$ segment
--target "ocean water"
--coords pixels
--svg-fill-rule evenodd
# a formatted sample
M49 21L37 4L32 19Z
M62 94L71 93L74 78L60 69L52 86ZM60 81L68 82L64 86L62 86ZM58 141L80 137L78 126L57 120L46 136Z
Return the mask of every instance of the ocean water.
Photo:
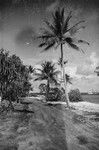
M87 102L95 103L99 104L99 95L82 95L84 101L89 101Z

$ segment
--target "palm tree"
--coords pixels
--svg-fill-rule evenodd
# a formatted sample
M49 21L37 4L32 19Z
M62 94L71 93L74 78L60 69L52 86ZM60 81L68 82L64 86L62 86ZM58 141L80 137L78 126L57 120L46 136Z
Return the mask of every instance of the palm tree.
M66 82L70 84L72 84L71 81L71 79L69 75L67 74L65 74ZM62 69L62 59L60 57L57 64L61 66ZM64 66L67 62L68 64L68 60L65 60L64 62ZM61 78L61 83L64 82L63 78Z
M84 22L85 21L80 21L73 25L74 26L69 27L70 25L69 26L70 19L72 18L72 14L71 11L67 17L66 19L65 16L64 8L60 9L59 7L52 16L53 20L51 24L49 21L45 21L47 28L43 28L42 35L38 37L42 40L42 41L40 45L38 46L40 47L44 47L44 51L46 51L53 47L58 48L56 47L60 46L61 55L62 65L62 70L64 82L65 92L67 105L69 108L69 98L67 93L67 89L66 82L67 82L65 76L64 60L63 55L63 48L64 44L66 44L72 48L78 51L82 51L83 53L83 50L77 45L80 43L84 43L89 45L89 43L83 40L79 39L80 40L75 39L73 35L78 31L80 31L78 30L85 27L83 26L79 27L80 24Z
M72 84L72 78L67 74L65 74L66 82L66 86L68 84ZM63 83L64 81L65 80L61 79L60 83Z
M50 88L50 83L54 83L56 86L58 84L57 80L57 76L60 72L61 71L57 71L55 67L55 64L49 61L45 61L45 62L41 64L41 68L42 66L41 70L40 68L37 68L37 70L35 74L37 77L35 80L35 81L40 80L40 81L45 80L47 81L47 85L46 98L48 101L48 97Z

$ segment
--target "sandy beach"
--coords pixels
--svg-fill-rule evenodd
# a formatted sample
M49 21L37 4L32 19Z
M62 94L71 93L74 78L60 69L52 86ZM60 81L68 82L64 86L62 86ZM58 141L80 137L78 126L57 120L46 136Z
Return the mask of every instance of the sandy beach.
M99 112L99 104L89 103L91 102L82 101L84 102L70 102L70 106L75 109L81 111L94 112ZM66 102L49 102L47 103L54 104L59 104L66 105Z

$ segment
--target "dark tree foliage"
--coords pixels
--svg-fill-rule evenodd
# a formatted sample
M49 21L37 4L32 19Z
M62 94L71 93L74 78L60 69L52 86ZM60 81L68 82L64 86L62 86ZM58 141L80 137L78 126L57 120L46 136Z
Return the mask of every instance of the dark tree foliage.
M69 98L71 102L76 102L83 101L83 99L79 90L80 89L73 89L75 90L71 90L69 93Z
M30 89L31 89L31 85L29 81L31 79L30 76L31 72L32 74L31 69L31 67L25 66L19 57L15 55L9 55L9 52L8 52L3 49L1 49L0 52L0 87L1 101L4 100L8 100L10 103L11 105L12 101L18 101L20 97L25 96L27 96Z
M47 86L45 85L47 84L41 83L39 86L40 93L46 93Z
M51 101L65 101L65 92L63 86L62 88L54 87L56 88L51 88L49 93L49 97L48 100Z

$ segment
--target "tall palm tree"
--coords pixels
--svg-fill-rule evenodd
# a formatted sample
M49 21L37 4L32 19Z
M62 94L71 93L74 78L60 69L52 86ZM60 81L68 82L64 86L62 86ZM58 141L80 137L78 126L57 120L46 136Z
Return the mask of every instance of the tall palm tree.
M47 81L47 87L46 98L48 101L48 97L50 88L50 83L54 83L56 86L58 84L57 80L57 76L60 72L61 71L57 71L55 67L55 64L49 61L45 61L45 62L41 64L41 68L42 66L41 70L40 68L37 68L37 70L35 74L37 77L35 80L35 81L40 80L40 81L45 80Z
M85 21L80 21L73 25L74 26L68 27L71 25L69 24L71 17L72 19L72 14L71 11L67 17L66 19L65 16L64 8L60 9L59 7L52 15L53 20L51 24L49 21L45 21L47 28L43 28L42 35L38 37L42 40L42 41L40 45L38 46L40 47L44 47L44 51L46 51L53 47L58 48L56 47L60 46L61 55L62 67L62 71L63 75L64 83L66 98L67 105L69 108L69 98L67 93L67 89L66 82L67 82L65 76L65 70L64 66L63 49L64 44L66 44L72 48L78 51L82 51L83 53L83 50L77 45L80 43L88 44L89 46L89 43L84 40L78 39L80 40L75 39L73 35L75 35L76 32L80 30L78 29L84 28L84 26L81 26L79 27L80 24L84 22Z

